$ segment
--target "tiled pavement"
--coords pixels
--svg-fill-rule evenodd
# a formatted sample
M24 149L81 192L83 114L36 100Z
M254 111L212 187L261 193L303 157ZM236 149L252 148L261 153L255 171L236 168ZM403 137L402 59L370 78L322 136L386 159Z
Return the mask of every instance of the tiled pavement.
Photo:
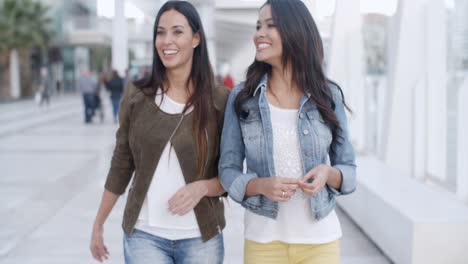
M91 257L88 247L91 227L100 199L113 145L116 126L111 122L109 101L105 99L107 120L103 123L96 122L87 126L83 124L81 98L77 95L53 98L49 108L40 108L31 101L4 104L0 104L0 196L0 264L49 264L96 263ZM348 217L338 210L344 233L342 243L342 264L385 264L390 262ZM226 252L225 263L237 264L242 262L243 209L232 201L228 202L226 211L227 227L224 232ZM122 248L122 232L120 226L124 197L118 203L105 226L105 240L111 255L107 263L123 263Z

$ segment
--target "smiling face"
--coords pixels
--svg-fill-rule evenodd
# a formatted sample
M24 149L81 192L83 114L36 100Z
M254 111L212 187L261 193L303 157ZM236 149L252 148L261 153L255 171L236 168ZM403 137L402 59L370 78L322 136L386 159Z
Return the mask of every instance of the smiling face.
M267 63L271 65L281 65L282 55L282 50L283 52L281 37L273 19L270 5L266 5L259 11L259 18L257 22L256 32L254 36L254 43L256 47L256 60Z
M181 68L191 67L194 50L200 43L200 38L199 34L193 32L185 16L174 10L170 10L163 13L160 18L157 29L155 45L158 55L166 69L171 70Z

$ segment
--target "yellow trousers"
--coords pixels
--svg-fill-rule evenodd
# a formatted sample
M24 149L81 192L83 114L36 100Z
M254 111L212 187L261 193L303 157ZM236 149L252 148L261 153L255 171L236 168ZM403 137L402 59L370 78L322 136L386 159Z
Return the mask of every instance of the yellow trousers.
M275 241L268 243L258 243L247 239L244 244L244 264L340 264L340 253L339 242L338 240L330 243L322 244L289 244L277 241Z

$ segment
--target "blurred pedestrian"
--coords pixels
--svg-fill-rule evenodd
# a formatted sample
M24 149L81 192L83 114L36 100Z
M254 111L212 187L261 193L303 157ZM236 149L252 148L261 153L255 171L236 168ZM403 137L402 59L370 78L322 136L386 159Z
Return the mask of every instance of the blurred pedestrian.
M61 95L62 93L62 81L59 79L58 78L55 82L56 90L57 95Z
M116 70L112 70L110 80L105 83L106 87L110 94L110 97L112 105L114 121L116 124L118 115L120 100L121 100L124 88L124 80L121 78Z
M124 90L132 80L132 77L130 73L130 70L127 68L125 71L125 75L123 79L123 84Z
M88 70L82 70L81 75L78 79L77 86L78 84L78 91L82 92L84 107L85 123L87 124L91 123L95 112L96 102L96 98L97 82L95 78L91 74Z
M223 85L223 78L221 74L217 73L215 76L215 79L216 85L220 86L218 85Z
M223 79L223 85L228 88L231 89L234 87L234 82L232 76L228 73Z
M41 107L44 103L48 107L50 103L50 98L53 87L53 81L46 67L42 67L40 71L40 82L39 91L40 97L39 104Z
M107 76L103 73L97 75L97 85L95 99L95 115L97 115L98 116L101 123L105 122L104 121L104 108L101 95L102 91L102 88L105 87L106 77Z

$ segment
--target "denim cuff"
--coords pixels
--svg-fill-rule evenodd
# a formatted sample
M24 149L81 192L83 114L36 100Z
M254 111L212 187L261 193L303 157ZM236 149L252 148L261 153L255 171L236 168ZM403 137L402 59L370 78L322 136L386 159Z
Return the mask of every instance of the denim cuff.
M335 165L333 167L339 170L341 174L342 178L342 182L340 190L338 190L328 185L327 185L330 191L336 196L345 195L354 192L356 184L355 183L355 168L347 165Z
M230 197L235 201L239 203L242 203L244 199L247 185L251 179L258 178L258 175L255 173L249 173L247 174L243 174L237 177L232 183L228 191Z

